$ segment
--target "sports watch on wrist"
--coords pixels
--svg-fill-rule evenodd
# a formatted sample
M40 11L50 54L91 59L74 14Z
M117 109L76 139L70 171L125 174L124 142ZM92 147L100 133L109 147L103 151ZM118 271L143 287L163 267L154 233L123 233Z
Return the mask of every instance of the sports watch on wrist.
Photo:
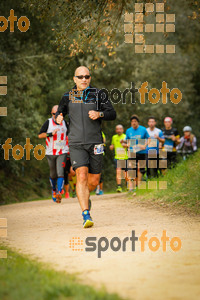
M52 137L53 135L52 131L51 133L46 133L47 138L48 137Z
M104 118L104 113L102 112L101 111L99 115L101 119L103 116Z

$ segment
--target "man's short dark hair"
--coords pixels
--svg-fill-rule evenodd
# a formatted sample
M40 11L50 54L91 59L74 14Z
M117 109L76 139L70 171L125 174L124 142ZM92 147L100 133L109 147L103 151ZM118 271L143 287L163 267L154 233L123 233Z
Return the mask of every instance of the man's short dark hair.
M148 119L149 122L150 119L154 119L156 123L156 118L154 116L150 116Z
M130 119L131 122L134 118L135 119L139 122L139 117L135 114L133 114Z

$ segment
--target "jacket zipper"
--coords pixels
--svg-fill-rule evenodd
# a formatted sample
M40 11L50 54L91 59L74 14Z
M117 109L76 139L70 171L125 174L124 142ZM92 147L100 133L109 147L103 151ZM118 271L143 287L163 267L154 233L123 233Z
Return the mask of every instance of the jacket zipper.
M83 128L83 132L84 144L85 142L85 131L84 124L83 111L83 103L81 103L81 107L82 119Z

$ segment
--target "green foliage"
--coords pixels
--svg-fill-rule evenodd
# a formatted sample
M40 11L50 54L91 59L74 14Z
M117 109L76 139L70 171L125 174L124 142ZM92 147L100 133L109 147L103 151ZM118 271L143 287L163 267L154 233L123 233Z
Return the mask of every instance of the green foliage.
M113 36L117 28L118 22L122 15L124 9L130 6L130 0L126 5L126 1L115 1L101 0L95 1L91 0L75 1L64 1L60 0L48 1L28 0L24 0L23 3L25 7L30 7L34 15L39 17L40 20L50 20L52 25L52 30L54 33L54 38L53 43L61 50L65 51L69 46L70 53L70 57L84 52L90 52L93 48L101 45L105 38ZM133 1L131 5L133 8Z
M148 199L158 200L164 202L170 202L174 203L178 205L182 205L190 209L194 212L200 214L200 188L199 184L200 180L200 175L199 171L200 167L200 151L199 151L193 155L186 160L179 163L176 167L172 169L167 171L166 175L160 177L157 181L167 181L167 190L147 190L143 191L141 190L136 193L139 195L144 195L144 199L148 194Z
M91 287L82 285L77 282L74 277L62 272L53 271L50 267L29 259L28 258L8 249L8 259L1 259L0 278L1 278L0 287L0 298L3 299L17 300L26 299L31 300L70 299L85 300L83 299L94 300L102 299L109 300L117 300L121 298L114 294L108 294L103 289L96 291ZM1 246L0 248L4 249L6 248Z

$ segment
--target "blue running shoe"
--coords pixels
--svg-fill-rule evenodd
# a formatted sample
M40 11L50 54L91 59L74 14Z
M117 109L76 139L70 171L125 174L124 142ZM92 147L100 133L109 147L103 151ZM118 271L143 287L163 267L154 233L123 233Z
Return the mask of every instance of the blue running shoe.
M52 199L55 203L56 201L56 193L57 195L56 191L52 190Z
M94 223L90 215L89 210L86 210L82 212L83 220L84 220L83 225L84 228L88 228L93 226L94 224Z
M100 190L99 193L99 195L103 195L104 194L103 190Z

